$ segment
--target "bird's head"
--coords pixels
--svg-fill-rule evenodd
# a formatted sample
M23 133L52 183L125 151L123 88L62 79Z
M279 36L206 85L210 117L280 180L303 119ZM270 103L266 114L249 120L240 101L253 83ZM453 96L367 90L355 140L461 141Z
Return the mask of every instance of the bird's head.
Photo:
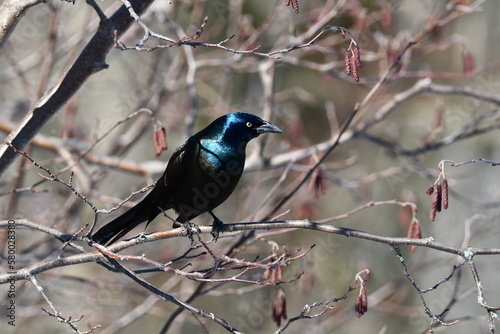
M229 142L239 144L241 143L246 144L252 139L257 137L261 134L268 133L277 133L284 134L283 130L282 130L275 125L252 114L241 112L237 112L221 116L208 126L206 135L215 140Z

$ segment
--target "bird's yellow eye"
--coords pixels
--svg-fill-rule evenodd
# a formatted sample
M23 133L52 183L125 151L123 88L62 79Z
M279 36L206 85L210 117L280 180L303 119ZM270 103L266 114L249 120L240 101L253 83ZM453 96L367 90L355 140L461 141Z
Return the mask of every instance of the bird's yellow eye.
M250 128L254 125L250 122L246 122L246 126L249 128Z

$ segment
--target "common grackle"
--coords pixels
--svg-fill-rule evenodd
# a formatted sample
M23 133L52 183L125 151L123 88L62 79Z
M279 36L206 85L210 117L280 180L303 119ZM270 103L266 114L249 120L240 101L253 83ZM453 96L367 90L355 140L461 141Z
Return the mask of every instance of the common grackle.
M146 227L158 214L169 209L174 209L179 215L176 220L180 223L186 223L201 214L207 212L214 218L213 228L215 234L222 223L211 211L225 201L234 190L242 174L245 161L245 149L248 142L264 133L284 133L280 128L252 114L238 112L225 115L215 120L205 128L191 137L174 151L162 176L156 183L152 191L139 203L117 218L105 225L92 236L93 240L101 244L112 244L142 222L147 221Z

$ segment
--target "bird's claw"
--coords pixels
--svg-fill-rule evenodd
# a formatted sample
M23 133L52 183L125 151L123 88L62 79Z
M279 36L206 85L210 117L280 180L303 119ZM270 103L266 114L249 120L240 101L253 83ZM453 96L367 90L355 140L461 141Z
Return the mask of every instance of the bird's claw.
M223 230L224 223L219 219L215 217L213 223L212 227L212 231L211 233L215 241L217 241L219 236L220 232L224 231Z
M197 225L188 221L187 221L183 223L179 223L186 229L186 234L189 239L190 239L192 245L194 242L194 231L198 231L199 234L201 231Z

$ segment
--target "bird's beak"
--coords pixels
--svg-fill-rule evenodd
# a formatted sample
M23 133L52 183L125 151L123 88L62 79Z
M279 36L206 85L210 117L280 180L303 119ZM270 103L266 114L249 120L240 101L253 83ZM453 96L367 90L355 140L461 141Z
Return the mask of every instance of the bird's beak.
M256 130L258 134L269 133L276 133L285 134L283 133L285 132L275 125L269 122L265 121L264 120L264 124L256 128Z

